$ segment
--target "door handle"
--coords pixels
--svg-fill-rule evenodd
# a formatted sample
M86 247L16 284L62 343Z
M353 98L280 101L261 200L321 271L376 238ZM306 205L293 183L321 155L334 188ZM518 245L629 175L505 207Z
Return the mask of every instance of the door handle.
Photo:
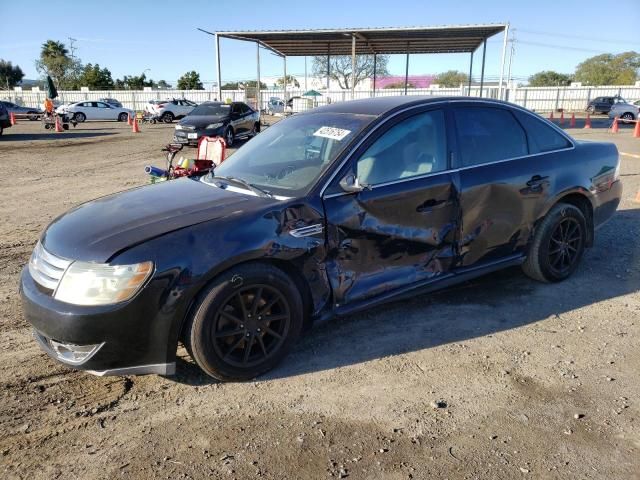
M434 210L440 208L444 207L450 204L450 201L444 200L438 200L434 198L427 200L421 204L416 207L416 212L422 213L426 213Z
M546 176L534 175L530 180L526 182L526 185L530 187L539 187L550 177Z

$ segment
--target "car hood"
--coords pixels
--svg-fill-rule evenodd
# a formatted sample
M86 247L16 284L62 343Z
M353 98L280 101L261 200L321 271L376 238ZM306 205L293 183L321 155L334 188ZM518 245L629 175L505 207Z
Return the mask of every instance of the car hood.
M223 115L199 116L201 115L193 116L188 115L180 121L179 124L184 125L188 125L193 126L197 128L203 128L212 123L224 122L230 117Z
M203 222L241 214L277 200L227 191L194 179L185 178L134 189L100 198L78 206L54 220L43 234L41 241L46 250L54 254L68 259L98 262L106 262L118 253L130 247L155 237L183 228Z

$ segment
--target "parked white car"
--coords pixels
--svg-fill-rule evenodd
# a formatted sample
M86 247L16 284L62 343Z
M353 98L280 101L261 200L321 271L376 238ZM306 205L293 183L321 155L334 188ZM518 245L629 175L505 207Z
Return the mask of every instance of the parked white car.
M171 123L173 120L182 118L189 114L197 105L197 103L184 99L169 99L155 103L149 102L145 107L147 111L153 115L157 115L160 119L166 123Z
M82 102L78 102L68 105L62 105L56 109L56 113L61 114L66 114L75 118L75 120L81 123L87 120L114 120L123 122L126 121L129 115L134 116L135 112L133 110L121 107L116 107L100 101L86 101Z
M618 103L612 106L608 114L611 119L618 117L623 121L636 120L639 118L640 108L640 100L630 103Z

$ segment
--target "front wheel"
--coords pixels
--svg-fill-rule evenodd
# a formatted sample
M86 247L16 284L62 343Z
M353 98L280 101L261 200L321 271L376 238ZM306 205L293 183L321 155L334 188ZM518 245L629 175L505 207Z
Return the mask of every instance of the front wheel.
M586 112L590 114L594 114L595 112L595 110L593 106L589 106L588 108L587 106Z
M271 369L285 357L299 336L303 325L303 310L301 296L292 280L282 271L274 266L263 264L247 264L232 269L219 277L202 296L187 327L185 334L185 344L193 359L204 372L220 381L249 380Z
M629 112L626 112L620 116L621 120L627 123L634 120L635 119L633 113Z
M575 206L570 204L559 203L553 207L538 226L526 260L523 266L524 273L535 280L546 282L557 282L568 278L577 268L585 250L587 238L587 223L583 212Z
M39 117L37 113L38 112L28 112L28 117L29 121L36 121L40 118Z
M118 121L121 122L126 122L128 119L128 114L126 113L120 113L118 117Z

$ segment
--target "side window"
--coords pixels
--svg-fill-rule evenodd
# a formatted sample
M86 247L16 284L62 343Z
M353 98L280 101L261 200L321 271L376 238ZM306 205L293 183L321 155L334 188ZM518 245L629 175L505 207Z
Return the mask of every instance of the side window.
M542 120L535 117L531 114L520 112L516 112L516 116L525 129L528 136L530 153L541 153L570 147L571 143L562 135Z
M454 109L455 122L457 134L460 159L462 166L470 166L518 157L528 154L527 139L523 129L512 114L507 110L499 108L483 107L463 107Z
M240 108L238 104L232 104L231 113L234 114L239 114L240 112Z
M447 169L446 139L444 113L442 110L435 110L412 116L393 126L376 140L358 160L356 169L359 182L365 185L374 185L424 174L441 171Z

